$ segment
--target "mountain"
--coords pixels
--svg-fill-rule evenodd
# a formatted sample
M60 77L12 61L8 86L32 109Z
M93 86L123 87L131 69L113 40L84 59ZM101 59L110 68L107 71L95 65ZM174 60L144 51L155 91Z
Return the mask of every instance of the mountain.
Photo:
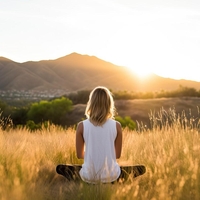
M0 90L3 91L23 91L31 90L38 92L48 91L50 93L57 90L68 92L91 89L99 85L105 86L115 91L123 90L132 91L149 91L172 90L177 89L180 85L200 89L200 82L184 80L177 80L161 77L153 74L144 80L139 79L137 76L126 67L118 66L100 59L94 56L82 55L75 53L73 53L66 56L53 60L43 60L36 62L30 61L22 63L15 62L4 57L0 57Z

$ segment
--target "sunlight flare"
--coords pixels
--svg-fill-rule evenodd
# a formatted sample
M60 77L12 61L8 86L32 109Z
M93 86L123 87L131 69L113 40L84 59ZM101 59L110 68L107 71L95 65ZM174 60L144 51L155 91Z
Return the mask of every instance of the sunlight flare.
M143 67L133 68L129 67L129 69L141 79L144 79L149 77L152 73L148 67Z

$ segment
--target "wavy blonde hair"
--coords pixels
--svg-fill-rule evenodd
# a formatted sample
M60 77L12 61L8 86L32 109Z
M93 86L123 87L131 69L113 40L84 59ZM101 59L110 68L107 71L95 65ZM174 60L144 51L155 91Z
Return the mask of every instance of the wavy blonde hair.
M105 123L105 121L109 118L114 118L115 113L115 109L114 102L112 94L107 88L102 86L98 86L92 90L89 96L89 100L86 107L85 114L87 118L91 120L91 122L95 125L101 125Z

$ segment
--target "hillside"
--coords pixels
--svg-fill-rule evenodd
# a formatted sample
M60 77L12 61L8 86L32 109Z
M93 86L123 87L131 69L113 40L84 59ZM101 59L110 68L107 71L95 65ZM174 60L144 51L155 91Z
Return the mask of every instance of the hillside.
M186 97L184 98L168 98L150 99L142 100L144 99L126 100L116 100L115 103L118 115L122 117L129 116L135 121L141 122L148 128L150 128L150 115L152 111L152 114L159 118L158 113L162 109L164 109L168 113L170 109L172 110L174 109L177 115L173 117L178 117L178 115L181 117L185 116L188 120L189 123L190 119L194 119L190 122L193 123L198 123L200 116L199 107L200 109L200 103L199 98L191 97ZM68 114L68 120L69 125L74 124L75 124L86 116L84 114L86 105L82 104L78 104L73 107L73 111L72 112Z
M36 62L31 61L23 63L18 63L6 58L0 57L0 90L3 91L13 90L22 91L22 90L27 91L31 90L35 92L42 92L47 91L50 93L57 90L66 92L70 92L79 90L90 89L98 85L103 85L115 91L123 90L138 91L149 91L172 90L177 89L180 85L200 89L200 82L181 80L177 80L160 77L156 75L153 75L144 80L139 79L135 74L129 71L126 67L118 66L100 59L94 56L82 55L75 53L53 60L44 60Z

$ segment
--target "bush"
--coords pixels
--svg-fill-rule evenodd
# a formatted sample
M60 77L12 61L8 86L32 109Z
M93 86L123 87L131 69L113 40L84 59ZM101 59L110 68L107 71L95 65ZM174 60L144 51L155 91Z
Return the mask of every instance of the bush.
M41 101L38 103L33 103L30 108L27 114L28 118L28 120L31 120L35 122L36 123L41 123L45 121L49 121L55 124L60 125L62 124L63 118L65 118L68 111L69 112L71 110L72 106L72 101L64 97L63 97L59 99L55 99L51 101Z
M116 119L116 121L120 122L122 127L125 128L127 128L131 130L135 130L136 128L136 123L128 116L126 116L123 118L119 116L118 116L114 119Z

